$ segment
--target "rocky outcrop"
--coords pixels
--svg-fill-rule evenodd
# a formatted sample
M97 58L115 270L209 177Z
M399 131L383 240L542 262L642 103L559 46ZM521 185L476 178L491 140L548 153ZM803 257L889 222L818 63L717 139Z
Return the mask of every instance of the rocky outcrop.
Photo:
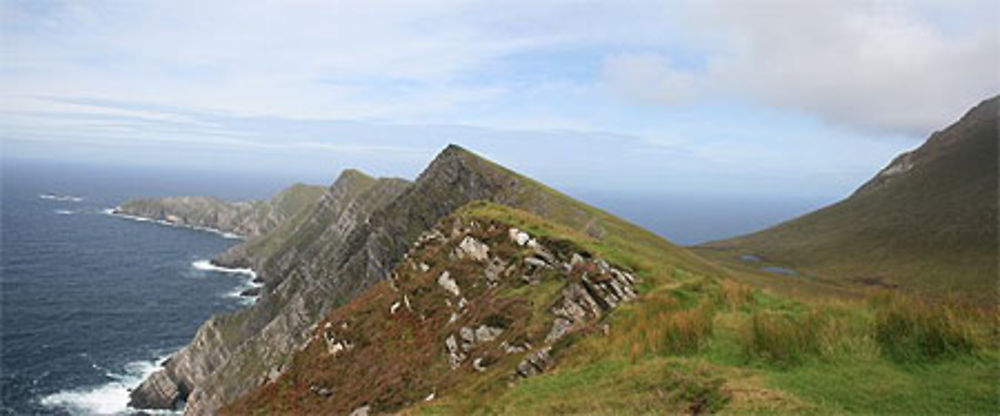
M131 392L130 397L129 406L135 408L152 409L175 409L182 398L182 395L178 385L173 382L164 369L161 369L151 374L143 384Z
M346 171L311 207L268 232L236 247L213 260L219 264L254 268L266 282L255 305L248 309L211 319L199 330L194 341L178 353L177 366L184 366L168 372L179 385L189 388L186 413L195 415L210 414L221 405L247 392L271 367L281 364L308 339L311 328L323 314L387 277L421 235L446 215L470 201L485 200L512 206L592 232L600 232L600 222L583 206L539 184L478 157L456 146L448 146L412 184L398 179L374 179L356 171ZM474 259L488 254L471 242L462 251Z
M231 202L208 196L189 196L154 198L130 200L115 208L113 213L161 221L174 225L217 230L247 237L257 236L266 233L314 202L323 191L323 187L296 184L283 190L269 200L259 200Z
M226 414L286 412L296 414L346 414L363 406L376 414L393 413L410 404L445 394L453 387L475 382L470 377L500 377L503 382L512 382L547 371L558 364L560 341L571 334L592 332L598 320L614 308L636 297L634 274L591 255L572 242L535 237L496 220L478 217L467 208L441 220L436 228L420 234L385 280L327 314L291 361L287 372L273 383L266 383L220 412Z

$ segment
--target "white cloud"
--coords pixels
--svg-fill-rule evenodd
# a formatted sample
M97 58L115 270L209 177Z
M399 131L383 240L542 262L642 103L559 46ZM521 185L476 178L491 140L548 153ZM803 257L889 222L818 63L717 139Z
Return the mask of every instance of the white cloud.
M760 2L717 2L686 10L687 29L706 56L706 68L678 68L666 56L645 53L608 56L605 62L607 77L624 95L643 100L659 97L660 104L677 105L683 97L745 100L813 114L835 123L875 131L923 135L950 122L980 100L1000 92L1000 34L995 3L956 4L957 14L969 18L967 27L952 27L933 13L938 10L912 3L887 5L881 2L764 1ZM622 66L631 67L631 76Z
M601 76L604 82L621 94L649 102L669 103L673 104L687 102L695 98L701 88L697 85L701 80L696 74L686 71L674 69L668 58L661 55L649 53L617 54L608 57L604 62L601 71Z
M228 149L300 161L371 154L406 160L411 173L446 141L463 141L515 161L525 160L522 169L551 169L553 177L611 187L647 178L644 186L702 186L706 169L739 188L756 172L773 171L775 177L794 178L829 174L860 181L883 165L890 156L951 121L976 102L1000 91L997 7L990 2L911 2L758 0L707 2L420 1L336 2L303 0L258 2L83 0L68 2L3 1L0 61L0 140L36 141L34 153L59 152L61 143L153 148ZM846 178L837 184L848 188L854 183ZM686 179L665 184L664 177Z

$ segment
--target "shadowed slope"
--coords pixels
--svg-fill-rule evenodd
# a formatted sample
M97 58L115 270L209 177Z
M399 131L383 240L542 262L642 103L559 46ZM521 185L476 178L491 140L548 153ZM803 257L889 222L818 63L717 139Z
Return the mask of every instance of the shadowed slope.
M822 278L883 285L898 285L924 291L959 291L981 297L996 296L997 271L998 133L998 96L979 104L958 121L942 131L935 133L919 148L901 155L847 199L812 213L750 235L706 244L700 249L734 249L733 256L743 253L751 253Z

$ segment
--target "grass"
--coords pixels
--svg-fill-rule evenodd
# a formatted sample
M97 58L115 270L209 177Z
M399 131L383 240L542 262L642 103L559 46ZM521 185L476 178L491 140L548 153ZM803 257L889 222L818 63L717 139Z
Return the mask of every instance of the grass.
M896 294L871 298L798 296L744 284L725 270L702 261L688 261L684 250L658 239L626 238L629 226L610 219L600 225L606 232L597 238L584 229L543 220L533 214L494 204L475 202L453 214L485 224L504 224L483 240L498 249L508 227L518 227L551 244L562 244L631 268L640 278L640 298L622 305L587 328L560 341L551 351L558 364L547 373L526 379L511 378L518 356L490 356L487 372L451 371L441 357L442 334L431 333L446 320L442 300L410 287L414 311L386 321L380 318L398 295L381 284L334 313L335 321L352 320L351 339L379 347L379 353L340 364L297 356L298 374L360 396L375 391L394 400L380 402L374 409L412 414L676 414L680 413L793 414L893 413L898 414L995 414L1000 407L997 312L960 304L922 301ZM468 317L470 323L485 322L504 328L509 340L543 337L551 321L547 311L565 283L557 278L545 278L536 286L527 285L477 289L470 283L478 271L447 260L445 252L423 254L432 268L427 274L432 279L442 266L452 270L475 308ZM279 384L269 394L308 401L271 403L270 410L303 411L313 396L299 384ZM438 398L428 403L421 400L433 390ZM305 351L305 355L322 353L321 345ZM515 249L506 249L505 256L522 255Z
M924 300L889 294L872 299L877 312L875 322L875 339L887 356L898 362L920 362L969 354L975 350L977 341L973 335L972 326L965 320L961 318L956 308L946 304L932 304Z
M843 283L858 282L858 286L900 286L930 297L955 292L989 305L997 302L998 251L997 112L998 100L995 96L976 109L978 116L966 118L934 135L922 146L911 154L915 167L880 184L867 185L847 199L759 232L723 241L712 242L698 248L699 254L723 249L733 258L745 253L754 254L807 274Z
M644 279L640 301L620 307L603 321L611 328L608 334L583 337L562 351L557 368L547 374L506 386L482 390L459 389L430 404L421 404L411 411L429 414L551 414L555 413L616 414L688 413L699 402L712 403L705 411L739 414L841 414L846 413L943 414L995 414L1000 408L1000 366L998 361L996 311L952 303L922 301L900 294L871 297L849 291L847 296L824 296L811 281L803 284L806 290L778 291L752 286L707 267L690 267L680 255L645 256L644 242L617 240L610 232L599 240L579 231L536 222L532 216L491 205L471 206L474 213L502 219L547 236L572 239L595 254L630 262ZM725 381L719 384L695 369L707 369ZM676 384L676 377L688 377L686 388ZM687 397L683 391L698 392ZM926 351L949 351L941 354Z

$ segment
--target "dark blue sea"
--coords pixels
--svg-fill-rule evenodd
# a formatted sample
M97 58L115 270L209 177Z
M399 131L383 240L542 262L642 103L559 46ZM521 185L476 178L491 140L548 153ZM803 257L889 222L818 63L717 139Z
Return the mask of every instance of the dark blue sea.
M235 199L267 197L284 181L204 172L184 173L166 170L60 164L49 162L4 161L2 177L2 236L0 280L0 363L1 414L21 415L112 414L126 412L127 393L166 356L188 342L201 322L213 314L242 307L248 302L235 295L248 281L246 275L199 269L198 263L240 241L217 234L125 219L104 212L130 197L181 194L210 194Z
M267 197L299 178L261 177L250 173L195 171L177 169L107 166L5 159L2 170L0 272L0 385L2 400L0 414L25 415L97 415L126 413L127 393L164 358L188 342L201 322L217 313L244 307L248 301L235 295L246 285L248 276L199 268L212 255L240 242L214 233L131 220L107 214L106 210L130 198L142 196L212 195L232 200ZM661 196L574 192L576 196L684 245L744 233L815 208L824 202L813 199L758 200L681 196Z

